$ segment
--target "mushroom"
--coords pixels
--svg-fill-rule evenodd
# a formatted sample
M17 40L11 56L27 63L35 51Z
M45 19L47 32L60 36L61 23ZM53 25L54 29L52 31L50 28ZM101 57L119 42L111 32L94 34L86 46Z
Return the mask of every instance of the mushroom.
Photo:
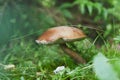
M79 29L74 27L62 26L57 26L59 27L54 27L49 29L40 36L36 41L36 43L41 44L52 44L57 43L55 44L60 44L61 47L66 54L67 54L74 60L78 63L83 63L83 64L87 62L79 55L79 54L74 51L73 51L69 48L68 48L66 44L67 42L71 42L85 38L87 36Z

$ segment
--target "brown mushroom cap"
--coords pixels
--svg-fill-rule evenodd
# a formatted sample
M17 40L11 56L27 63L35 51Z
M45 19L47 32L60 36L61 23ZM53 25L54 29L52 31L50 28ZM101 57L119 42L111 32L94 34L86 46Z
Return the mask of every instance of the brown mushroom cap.
M40 36L36 41L38 44L51 44L56 42L61 39L62 39L62 43L63 41L66 42L73 41L74 40L78 40L83 38L87 36L82 32L83 31L79 29L74 27L62 26L58 26L60 27L54 27L49 29Z

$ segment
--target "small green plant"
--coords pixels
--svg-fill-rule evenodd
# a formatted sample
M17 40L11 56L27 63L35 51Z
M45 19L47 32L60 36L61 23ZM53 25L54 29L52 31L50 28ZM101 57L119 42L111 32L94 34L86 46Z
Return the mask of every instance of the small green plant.
M119 80L119 78L117 74L113 68L109 61L110 60L106 58L102 53L98 53L98 55L96 55L93 61L93 62L94 67L93 65L94 69L95 72L97 77L101 80Z
M119 35L114 38L114 39L116 43L120 43L120 35Z
M100 3L96 1L97 2L93 2L90 0L75 0L74 5L78 5L78 7L80 11L82 14L86 14L88 10L89 15L91 15L95 12L93 11L97 11L97 15L102 15L104 19L107 19L108 13L107 9Z

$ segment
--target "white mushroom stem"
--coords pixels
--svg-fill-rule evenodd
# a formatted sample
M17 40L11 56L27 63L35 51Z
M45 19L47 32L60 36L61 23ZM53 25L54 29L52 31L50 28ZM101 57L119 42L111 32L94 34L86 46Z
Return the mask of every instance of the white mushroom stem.
M66 44L60 44L60 45L64 52L68 55L74 60L78 63L86 64L85 63L87 62L81 57L83 56L81 56L75 52L71 50L71 49L66 46Z

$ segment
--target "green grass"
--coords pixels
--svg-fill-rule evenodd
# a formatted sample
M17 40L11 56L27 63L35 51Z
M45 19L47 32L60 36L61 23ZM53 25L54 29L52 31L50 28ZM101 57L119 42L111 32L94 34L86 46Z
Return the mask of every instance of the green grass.
M95 46L94 43L92 43L87 40L81 42L79 41L72 44L68 44L68 46L79 53L81 53L83 57L87 60L87 64L76 64L70 57L65 54L64 53L59 46L60 45L47 45L49 46L38 45L33 41L27 41L27 42L22 40L18 43L15 43L8 47L9 46L3 46L0 53L1 55L1 64L3 65L0 65L0 79L3 80L98 80L98 79L93 69L93 59L95 55L99 52L102 52L107 58L112 60L120 58L120 50L119 50L115 47L112 46L108 43L107 43L100 48L98 50ZM59 66L65 66L65 69L62 71L56 74L53 71ZM7 64L14 64L15 66L15 68L14 69L6 70L4 68L5 65L9 65ZM87 46L88 44L89 43L89 46ZM112 62L115 64L117 64L113 62L115 61ZM117 67L114 68L117 69ZM74 46L72 45L74 44Z

